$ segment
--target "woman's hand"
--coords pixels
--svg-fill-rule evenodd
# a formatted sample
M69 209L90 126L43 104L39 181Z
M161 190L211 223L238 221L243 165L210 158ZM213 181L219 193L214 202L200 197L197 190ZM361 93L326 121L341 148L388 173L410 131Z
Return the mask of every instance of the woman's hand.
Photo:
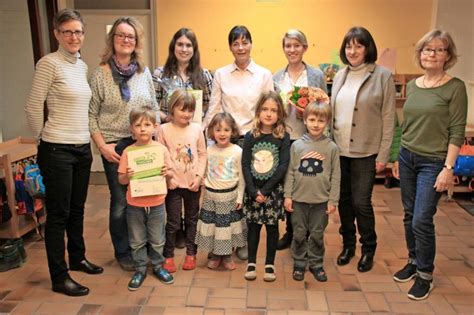
M399 162L397 161L395 161L392 166L392 173L393 177L399 180L400 180L399 167Z
M115 148L116 144L115 143L111 143L109 144L105 144L99 147L99 150L101 154L108 162L115 163L119 163L120 159L120 155L116 153Z
M441 172L438 175L434 187L438 193L446 190L453 184L454 175L453 177L453 170L448 170L447 168L443 168Z
M284 207L286 211L291 213L292 211L293 213L292 200L291 198L290 198L284 198Z
M383 163L376 161L375 165L376 173L379 173L385 170L386 167L386 163Z

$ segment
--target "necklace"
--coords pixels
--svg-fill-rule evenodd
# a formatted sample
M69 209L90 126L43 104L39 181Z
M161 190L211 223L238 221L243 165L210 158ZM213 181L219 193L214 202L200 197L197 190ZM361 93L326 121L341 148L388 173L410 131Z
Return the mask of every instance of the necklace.
M442 80L445 76L447 74L443 73L443 77L442 75L433 85L429 86L428 87L425 83L426 76L427 75L423 76L422 84L423 82L423 87L426 88L432 88L438 85Z
M303 64L302 67L302 68L295 71L294 70L290 70L290 68L287 69L287 71L292 82L295 83L301 75L306 68Z

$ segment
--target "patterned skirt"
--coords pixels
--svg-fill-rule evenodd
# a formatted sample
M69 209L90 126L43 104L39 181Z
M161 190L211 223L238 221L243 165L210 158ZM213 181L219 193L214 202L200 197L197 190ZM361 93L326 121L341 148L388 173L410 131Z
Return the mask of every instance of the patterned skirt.
M283 201L283 197L284 193L282 184L278 184L277 186L271 193L267 198L266 202L262 203L258 203L255 199L253 199L246 193L245 193L243 202L244 206L244 212L248 223L252 223L274 225L278 225L278 220L283 218L284 212Z
M216 255L231 255L233 248L245 246L247 241L247 230L243 231L244 218L242 210L236 210L237 191L237 187L224 190L215 190L206 187L203 205L199 217L195 242L200 250L211 252Z

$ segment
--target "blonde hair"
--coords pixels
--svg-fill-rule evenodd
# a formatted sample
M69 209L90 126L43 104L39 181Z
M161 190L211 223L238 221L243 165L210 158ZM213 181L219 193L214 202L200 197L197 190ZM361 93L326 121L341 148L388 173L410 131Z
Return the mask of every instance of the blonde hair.
M305 35L302 31L295 29L289 29L285 34L282 40L282 45L284 48L285 44L285 40L288 39L294 39L298 41L303 47L307 48L308 46L308 44L307 39Z
M127 24L131 26L135 31L136 40L135 41L135 48L131 56L131 61L135 61L137 64L137 70L140 74L145 70L144 51L144 30L142 24L134 17L119 17L114 23L106 38L106 46L102 55L100 64L103 65L107 64L111 57L115 54L114 43L114 38L117 27L121 24Z
M208 137L215 141L216 141L214 133L214 128L224 122L231 127L231 143L236 143L238 140L240 136L240 131L238 126L235 120L231 114L224 112L223 113L219 113L214 116L208 126Z
M168 106L169 108L169 112L172 118L174 115L174 110L178 107L182 106L183 111L184 110L195 111L196 105L196 101L193 95L185 89L178 89L173 92L173 93L170 98Z
M332 112L331 107L329 104L312 102L312 103L308 104L305 109L303 113L303 118L305 122L310 115L314 115L317 117L321 117L325 118L328 122L330 122L332 118Z
M129 115L129 119L130 125L134 125L133 124L142 120L145 119L149 121L153 124L156 124L157 119L156 121L157 114L153 109L151 106L143 106L139 107L136 107L132 108Z
M255 116L253 122L253 126L251 131L252 135L256 138L261 136L262 134L261 132L262 124L259 118L262 108L264 104L267 100L273 100L277 105L277 114L278 118L276 122L272 131L273 136L277 138L281 139L285 136L286 128L285 119L287 115L283 105L283 101L278 93L274 91L269 91L267 92L262 92L258 100L256 105Z
M431 41L435 39L438 39L442 41L446 47L449 58L445 63L442 70L446 70L452 67L456 64L458 56L455 44L450 34L446 31L438 29L433 29L435 30L430 31L423 36L418 42L415 46L415 53L414 58L416 63L420 68L424 69L421 63L420 55L424 47Z

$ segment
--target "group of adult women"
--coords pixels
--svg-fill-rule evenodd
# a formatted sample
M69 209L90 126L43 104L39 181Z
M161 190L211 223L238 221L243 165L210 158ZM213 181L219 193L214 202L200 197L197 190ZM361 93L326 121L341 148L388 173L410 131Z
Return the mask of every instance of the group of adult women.
M131 108L151 104L162 122L168 121L167 94L160 82L171 80L179 87L203 90L204 128L215 113L225 111L231 113L240 127L242 136L251 128L256 100L261 93L276 88L285 93L295 86L312 86L327 90L322 71L304 63L303 57L308 48L307 38L300 30L289 30L281 43L289 64L272 76L270 71L258 65L251 59L252 37L246 26L236 26L229 32L228 43L235 62L215 71L214 77L201 66L197 38L191 30L182 27L172 38L166 64L154 71L155 85L143 58L144 32L140 23L133 17L124 17L116 20L106 39L106 46L99 66L87 82L87 66L80 58L79 52L84 39L84 23L78 11L67 9L58 12L54 20L54 33L59 45L59 50L44 57L38 63L26 109L29 124L39 140L38 160L45 182L47 215L45 242L53 291L75 296L87 294L89 290L70 278L65 260L64 232L66 232L69 257L69 268L96 275L104 270L86 259L83 235L83 216L91 164L90 135L100 151L110 191L110 232L116 259L124 270L133 270L127 231L125 187L118 183L117 168L122 150L132 142L128 125L128 114ZM440 194L452 180L452 168L463 140L467 108L466 90L462 81L447 74L446 70L455 64L457 56L454 42L446 32L436 30L427 34L417 45L414 56L425 74L408 85L404 116L399 167L395 164L395 175L400 177L405 215L404 221L409 258L408 265L394 275L396 281L408 281L416 275L415 283L409 292L409 297L416 299L426 298L431 290L435 244L433 219ZM337 258L337 265L347 265L355 254L357 230L360 236L362 254L356 269L362 272L372 269L377 242L371 197L376 173L384 169L388 161L395 120L395 86L390 72L375 64L378 50L371 35L364 27L353 27L344 37L340 50L340 58L347 67L338 72L333 83L331 103L333 108L332 136L340 149L341 161L340 233L343 241L343 250ZM298 139L305 131L304 124L291 106L287 121L292 140ZM291 217L287 219L287 232L279 244L280 249L286 247L291 240ZM43 101L47 101L48 117L43 116Z

